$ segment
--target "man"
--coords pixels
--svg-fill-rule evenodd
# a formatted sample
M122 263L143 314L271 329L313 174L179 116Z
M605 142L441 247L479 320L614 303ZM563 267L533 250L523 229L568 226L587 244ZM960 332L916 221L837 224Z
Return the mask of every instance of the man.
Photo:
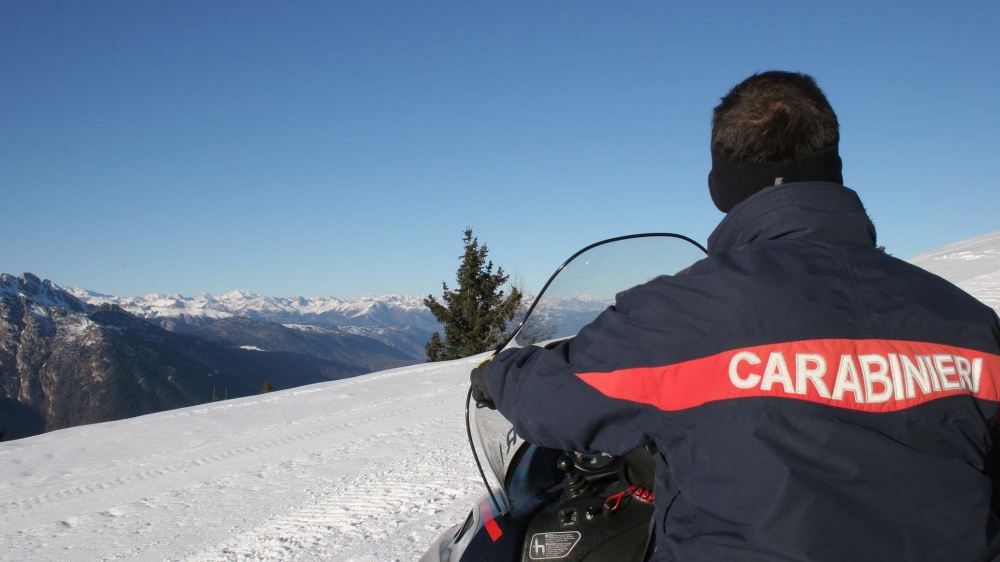
M616 303L573 338L545 348L532 347L505 352L473 371L476 398L492 400L524 439L548 447L623 454L641 445L655 446L655 560L985 561L1000 558L1000 522L991 508L991 453L1000 397L1000 323L992 310L945 281L876 249L874 227L856 193L842 185L838 119L813 78L799 73L768 72L754 75L732 89L713 112L709 191L714 202L726 215L709 239L709 256L681 276L659 278L620 294Z

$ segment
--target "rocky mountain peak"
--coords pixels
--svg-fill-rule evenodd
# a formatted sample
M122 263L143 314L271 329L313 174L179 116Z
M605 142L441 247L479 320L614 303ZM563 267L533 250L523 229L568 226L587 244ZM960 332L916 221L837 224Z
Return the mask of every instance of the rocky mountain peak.
M56 307L65 308L75 312L86 312L90 307L81 300L50 280L43 280L33 273L26 272L16 277L7 273L0 274L0 294L17 299L23 299L44 307Z

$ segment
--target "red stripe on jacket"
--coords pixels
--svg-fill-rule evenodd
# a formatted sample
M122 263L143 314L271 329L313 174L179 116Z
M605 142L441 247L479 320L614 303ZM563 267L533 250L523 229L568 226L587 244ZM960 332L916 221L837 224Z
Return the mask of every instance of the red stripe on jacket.
M711 356L663 366L630 368L606 372L579 373L578 377L606 396L651 405L665 411L680 411L714 401L753 397L784 397L861 411L878 413L898 411L944 397L966 395L990 401L1000 401L1000 355L953 346L913 341L870 339L820 339L778 343L731 350Z

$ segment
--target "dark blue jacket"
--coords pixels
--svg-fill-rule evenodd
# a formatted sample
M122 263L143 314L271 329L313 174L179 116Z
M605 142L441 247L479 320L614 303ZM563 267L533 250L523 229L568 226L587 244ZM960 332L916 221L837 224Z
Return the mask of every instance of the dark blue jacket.
M657 560L934 561L982 561L1000 558L1000 523L991 508L992 484L987 460L994 444L1000 394L1000 323L992 310L948 282L876 249L873 227L856 193L831 183L805 182L767 188L733 208L709 239L709 257L695 264L688 275L658 278L619 295L616 303L572 339L545 348L533 347L501 353L491 364L487 377L488 392L522 438L546 447L625 453L642 444L655 444Z

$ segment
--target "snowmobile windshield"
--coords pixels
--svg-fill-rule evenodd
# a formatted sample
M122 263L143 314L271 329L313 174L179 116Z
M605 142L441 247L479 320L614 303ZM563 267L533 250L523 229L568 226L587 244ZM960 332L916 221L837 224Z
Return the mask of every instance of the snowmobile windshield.
M660 276L681 273L706 255L705 249L695 241L679 235L663 233L647 233L609 239L588 246L567 259L550 278L524 313L517 329L501 350L541 344L555 340L571 337L608 307L614 304L617 293ZM509 422L495 410L479 408L473 402L468 407L470 437L476 459L499 514L512 509L505 489L512 461L522 443Z

